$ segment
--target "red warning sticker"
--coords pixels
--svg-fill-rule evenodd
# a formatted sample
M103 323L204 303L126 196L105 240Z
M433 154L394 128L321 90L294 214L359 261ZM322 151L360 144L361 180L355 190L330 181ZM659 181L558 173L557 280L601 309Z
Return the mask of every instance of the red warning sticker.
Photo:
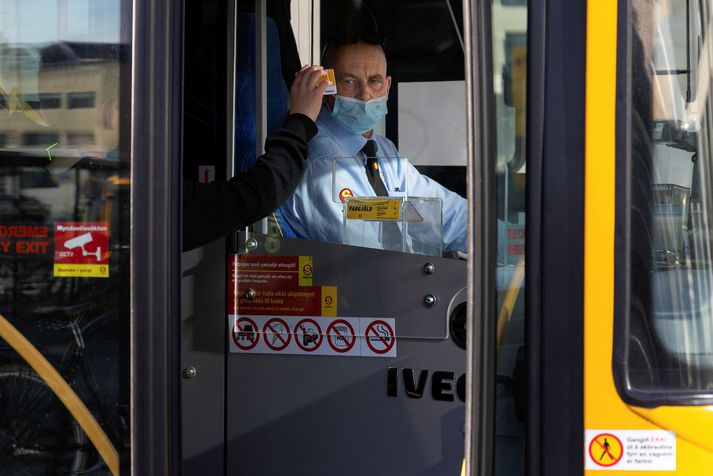
M108 222L55 222L54 239L54 277L90 277L107 278L109 274L109 236L110 230Z
M336 316L337 308L337 286L313 286L314 266L312 256L285 256L241 254L229 256L228 292L231 314L258 316Z

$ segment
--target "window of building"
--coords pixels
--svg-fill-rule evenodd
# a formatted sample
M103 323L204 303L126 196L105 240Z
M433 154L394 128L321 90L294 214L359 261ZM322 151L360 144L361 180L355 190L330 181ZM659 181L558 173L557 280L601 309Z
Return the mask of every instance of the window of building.
M42 109L57 109L61 107L61 95L57 93L41 93L40 96L40 104Z
M43 145L48 146L59 142L59 133L24 133L22 144L28 146L41 146Z
M68 93L68 108L71 109L87 108L91 108L95 107L95 92L80 92L76 93Z
M91 145L95 143L94 136L93 132L89 131L84 131L80 132L67 132L67 141L68 145L72 146L87 145Z

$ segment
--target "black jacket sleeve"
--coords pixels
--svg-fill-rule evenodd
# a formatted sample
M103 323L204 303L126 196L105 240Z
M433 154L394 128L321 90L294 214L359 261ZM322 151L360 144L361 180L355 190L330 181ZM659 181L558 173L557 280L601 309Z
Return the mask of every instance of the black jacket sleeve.
M306 166L307 144L317 131L315 123L305 115L299 114L288 115L282 128L269 135L265 145L265 154L258 158L255 165L250 169L226 182L213 182L206 184L183 179L183 251L203 245L253 223L270 214L291 196L304 173Z

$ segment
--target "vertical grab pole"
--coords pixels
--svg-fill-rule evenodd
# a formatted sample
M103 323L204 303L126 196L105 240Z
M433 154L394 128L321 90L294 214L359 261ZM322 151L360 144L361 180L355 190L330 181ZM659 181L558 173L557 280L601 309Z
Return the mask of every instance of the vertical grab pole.
M240 45L238 43L238 0L233 0L228 2L228 44L226 61L228 74L226 96L227 101L226 128L226 136L227 140L226 149L226 178L229 179L236 175L235 159L236 155L235 120L237 116L237 106L235 96L235 88L237 81L237 52ZM228 237L228 248L232 253L237 249L238 243L238 235L235 233ZM248 228L246 227L243 234L247 238Z
M228 1L227 14L228 12L228 44L225 58L228 72L226 95L227 110L226 115L226 178L229 179L235 176L236 171L235 166L236 143L235 138L235 120L237 112L237 105L235 99L235 87L237 80L237 64L236 57L238 49L238 33L237 29L238 21L238 13L237 0Z
M264 146L267 135L267 33L266 17L267 0L256 0L255 11L256 9L255 22L255 54L256 114L256 158L264 153ZM257 227L257 231L262 234L267 234L268 230L266 217L259 222Z
M493 109L492 64L490 0L463 2L464 13L465 67L467 110L467 137L469 224L468 239L470 258L468 265L467 379L465 437L466 475L471 476L489 476L494 474L495 355L496 344L495 293L493 289L496 258L496 212L494 158Z

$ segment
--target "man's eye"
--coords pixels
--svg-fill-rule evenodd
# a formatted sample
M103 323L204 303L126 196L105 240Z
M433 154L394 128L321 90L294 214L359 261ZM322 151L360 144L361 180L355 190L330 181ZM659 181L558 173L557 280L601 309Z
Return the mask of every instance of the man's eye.
M383 82L383 81L375 79L376 80L370 80L370 83L373 88L379 88L382 86Z

